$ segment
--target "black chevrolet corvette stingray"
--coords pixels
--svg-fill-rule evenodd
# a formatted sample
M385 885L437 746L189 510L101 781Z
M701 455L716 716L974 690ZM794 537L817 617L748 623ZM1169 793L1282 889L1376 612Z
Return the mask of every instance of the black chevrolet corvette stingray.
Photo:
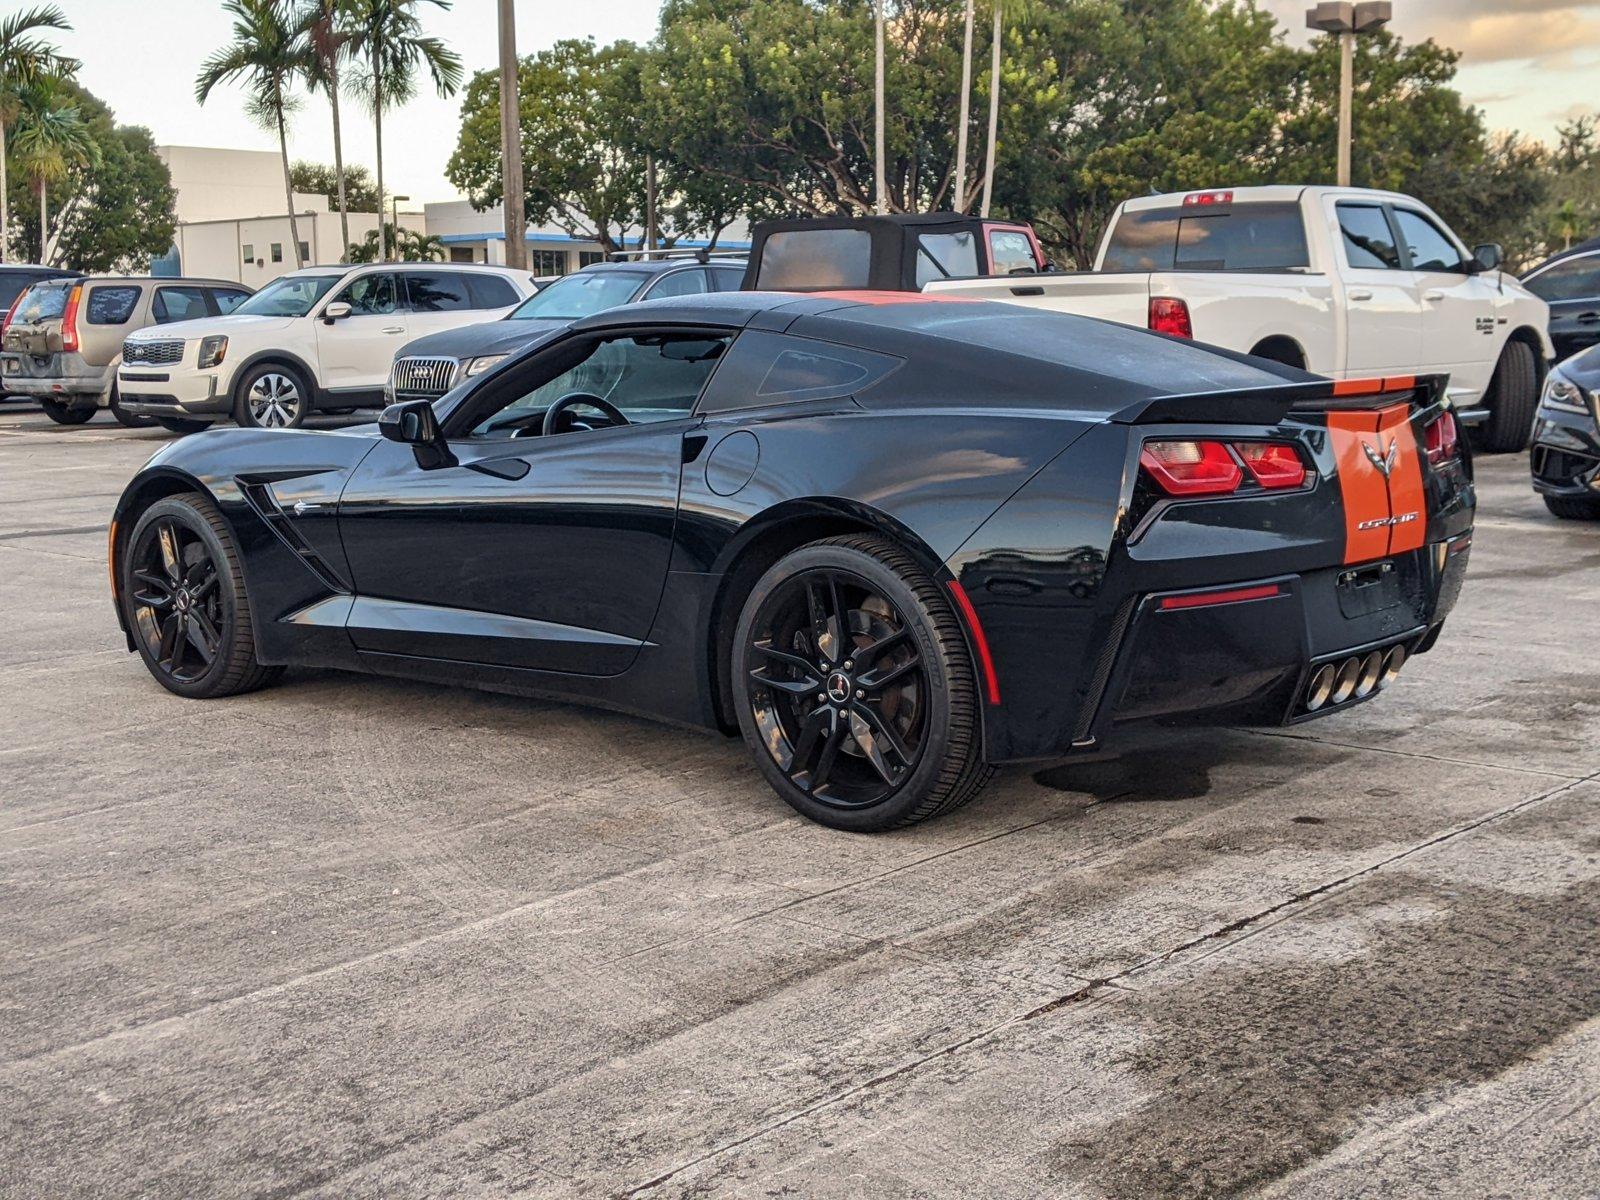
M1471 464L1438 378L1334 381L1147 332L1022 307L874 293L735 294L648 303L599 314L437 399L392 405L377 425L326 432L222 429L169 444L138 473L118 503L110 530L113 594L126 638L161 684L184 697L217 698L266 685L288 664L338 667L588 701L743 735L773 788L802 814L843 829L876 830L927 818L974 797L997 765L1096 751L1130 725L1181 722L1291 723L1340 711L1375 695L1436 638L1464 576L1474 505Z

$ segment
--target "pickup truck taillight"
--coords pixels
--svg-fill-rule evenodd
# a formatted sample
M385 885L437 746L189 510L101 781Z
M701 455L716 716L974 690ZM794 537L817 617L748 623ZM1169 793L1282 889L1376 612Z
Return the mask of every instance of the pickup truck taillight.
M77 353L80 347L77 321L82 291L81 285L74 285L69 293L63 313L62 338L62 347L64 352Z
M1151 297L1148 304L1147 325L1150 330L1188 339L1193 337L1192 326L1188 307L1184 299L1169 297Z
M1161 492L1176 497L1219 496L1235 493L1244 480L1246 470L1262 489L1273 490L1300 488L1309 474L1303 460L1294 445L1282 442L1244 442L1228 443L1210 440L1162 440L1146 442L1141 450L1140 464L1152 484Z
M1425 429L1425 453L1430 464L1438 468L1456 459L1459 454L1459 431L1453 412L1445 411Z

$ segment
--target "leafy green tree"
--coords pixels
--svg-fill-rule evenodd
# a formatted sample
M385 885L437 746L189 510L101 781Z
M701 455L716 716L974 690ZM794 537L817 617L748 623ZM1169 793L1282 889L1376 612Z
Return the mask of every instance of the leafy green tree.
M385 111L408 102L416 94L419 73L426 71L440 97L452 96L459 88L463 73L460 58L439 39L424 33L415 6L426 1L448 11L450 0L344 0L343 19L349 53L362 67L352 82L373 115L376 146L376 191L384 195L382 118Z
M55 241L51 234L48 199L50 184L64 182L75 168L87 167L97 162L98 148L83 117L60 77L42 76L23 89L14 136L15 157L21 173L36 194L38 200L40 263L52 263Z
M0 262L6 258L9 247L9 191L7 173L8 132L18 116L24 89L34 84L42 77L71 75L79 65L76 60L61 54L39 34L45 30L71 30L70 24L58 5L49 4L15 12L0 20Z
M336 166L306 161L297 161L291 165L291 179L294 192L326 196L332 204L337 204L338 196L339 173ZM343 177L346 201L351 211L362 213L379 213L381 206L373 176L365 166L351 165L344 168Z
M111 109L81 86L69 81L60 85L86 125L95 150L89 162L70 165L65 176L50 185L55 263L87 272L126 272L147 270L151 258L167 252L173 244L175 194L167 168L156 152L152 135L144 128L117 125ZM36 261L43 256L35 222L19 222L13 232L17 251ZM14 209L31 201L28 181L17 173L12 173L9 199Z
M245 89L247 113L261 126L277 131L282 161L286 203L297 267L302 266L297 221L294 207L287 141L288 118L299 107L298 99L292 95L293 86L312 66L312 54L298 30L290 0L226 0L222 8L233 16L233 41L212 54L203 64L196 81L195 96L202 106L216 87L225 82L241 81Z

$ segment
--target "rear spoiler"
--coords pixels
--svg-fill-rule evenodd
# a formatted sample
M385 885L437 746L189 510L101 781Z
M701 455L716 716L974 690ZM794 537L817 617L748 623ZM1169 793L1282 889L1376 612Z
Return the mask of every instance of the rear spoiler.
M1373 409L1406 402L1414 408L1427 408L1444 397L1447 374L1379 377L1365 379L1325 380L1243 389L1159 396L1141 400L1110 415L1109 422L1124 424L1201 423L1272 425L1282 422L1291 412L1320 412L1355 409Z

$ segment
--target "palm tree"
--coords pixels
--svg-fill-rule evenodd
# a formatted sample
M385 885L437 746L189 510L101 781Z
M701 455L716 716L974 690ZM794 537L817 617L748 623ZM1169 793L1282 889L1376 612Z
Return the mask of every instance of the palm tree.
M332 113L334 160L338 208L341 225L341 245L348 246L350 242L343 156L340 105L340 61L348 57L350 36L341 19L345 4L344 0L304 0L297 24L298 32L305 41L309 54L304 76L308 88L313 92L324 91L328 97ZM379 207L381 216L382 201L380 195Z
M9 228L6 146L7 127L18 117L24 89L46 75L71 75L79 65L76 60L61 54L37 33L42 30L51 29L67 31L71 26L62 10L54 3L11 14L0 20L0 262L6 258Z
M297 266L303 266L294 205L287 140L287 116L297 108L297 101L290 93L295 81L307 73L312 54L305 39L298 36L290 0L226 0L222 8L234 17L232 42L213 53L203 64L196 81L196 100L203 105L217 84L239 80L245 85L246 111L259 125L277 131L282 159L286 202Z
M384 241L395 248L397 258L409 262L443 261L447 255L447 248L441 236L419 233L384 221ZM377 261L380 250L378 229L367 231L362 242L349 244L347 252L350 263L371 263Z
M15 149L19 167L39 196L39 262L48 264L52 256L48 209L48 188L50 183L63 180L73 167L89 165L97 160L97 149L87 124L61 85L59 77L43 76L21 92L15 132Z
M966 211L966 176L973 56L974 0L965 0L961 90L959 106L956 166L952 210L959 213Z
M345 8L350 36L349 53L364 64L357 85L374 117L376 144L376 180L380 198L384 194L382 117L384 110L407 103L416 93L418 70L425 68L441 98L453 95L462 82L463 72L460 58L437 38L424 34L415 6L426 1L448 11L450 0L346 0ZM388 261L388 250L380 248L380 260Z

